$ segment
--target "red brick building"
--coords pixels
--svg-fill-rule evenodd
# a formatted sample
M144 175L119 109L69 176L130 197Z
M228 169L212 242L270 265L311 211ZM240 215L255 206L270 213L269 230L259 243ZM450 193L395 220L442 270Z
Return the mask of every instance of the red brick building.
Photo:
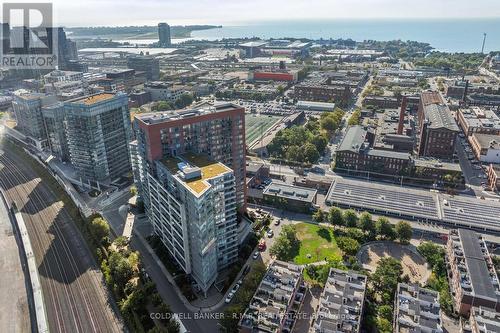
M444 104L442 99L438 92L430 91L424 91L421 95L418 111L419 139L418 152L419 156L425 156L449 159L453 157L456 139L459 129L448 107Z
M145 158L150 168L154 165L153 161L169 157L174 157L189 152L206 155L211 160L223 163L234 171L238 204L243 208L246 203L246 193L245 176L246 172L245 153L245 109L230 103L223 103L214 105L202 104L190 109L135 115L134 124L137 134L137 148L141 156Z

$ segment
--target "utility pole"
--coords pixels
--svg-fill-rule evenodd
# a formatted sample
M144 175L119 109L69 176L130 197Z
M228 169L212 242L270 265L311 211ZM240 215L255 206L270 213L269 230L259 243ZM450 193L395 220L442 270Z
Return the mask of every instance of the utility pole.
M483 55L484 51L484 48L486 39L487 33L483 33L483 39L481 52Z

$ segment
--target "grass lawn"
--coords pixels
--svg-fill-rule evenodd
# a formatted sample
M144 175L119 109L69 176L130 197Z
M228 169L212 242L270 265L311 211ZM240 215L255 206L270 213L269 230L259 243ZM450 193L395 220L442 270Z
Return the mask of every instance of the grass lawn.
M342 252L338 247L335 240L332 229L330 228L321 227L317 225L305 223L294 224L297 232L297 237L300 241L299 253L294 258L294 262L297 264L306 264L321 261L326 259L329 260L337 260L342 258ZM311 254L311 258L308 258L307 254Z

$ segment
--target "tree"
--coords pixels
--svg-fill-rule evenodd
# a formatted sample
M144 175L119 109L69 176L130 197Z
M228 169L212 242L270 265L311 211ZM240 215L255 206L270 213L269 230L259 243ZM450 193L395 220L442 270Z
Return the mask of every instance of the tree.
M349 126L358 125L361 123L361 111L360 109L356 109L352 114L348 121L348 124Z
M109 237L110 229L108 224L105 219L101 217L97 217L92 220L90 227L91 233L100 245L105 237Z
M304 160L310 163L316 163L320 156L319 152L313 144L308 142L303 145L299 150L303 152Z
M339 208L335 207L332 207L329 212L328 215L328 222L334 226L342 226L343 224L343 217L342 212Z
M304 160L304 152L300 147L296 146L291 146L287 149L286 154L286 159L290 161L303 162Z
M312 138L311 142L316 148L318 152L323 153L328 144L328 139L323 135L317 135Z
M320 124L321 128L329 132L333 132L338 128L336 123L334 119L330 117L325 117L320 120Z
M396 291L397 285L400 280L402 276L403 270L400 262L392 257L383 257L378 263L378 265L375 271L371 276L372 284L374 291L380 298L383 304L392 305L392 301Z
M384 318L378 318L377 325L378 332L383 333L391 333L392 331L392 322Z
M296 232L295 228L291 225L284 225L279 235L274 243L270 249L270 254L277 257L280 260L286 261L293 258L298 247L299 242L296 236Z
M109 258L108 264L109 266L110 272L114 282L115 282L120 290L123 290L128 281L132 278L133 274L133 270L131 265L129 261L123 255L118 252L113 251Z
M378 316L385 319L389 321L392 321L393 317L393 311L392 306L388 305L382 305L378 307Z
M174 108L173 104L171 102L165 101L160 101L155 105L157 106L153 107L153 111L162 111L173 110Z
M370 235L374 235L376 231L374 222L373 222L371 214L367 212L362 212L364 213L361 213L359 218L358 221L358 228L362 229L362 230Z
M387 218L383 217L379 217L376 222L376 226L375 224L377 234L381 236L386 239L393 239L395 235L394 230L391 224Z
M337 243L340 249L346 254L351 256L356 255L360 247L360 245L358 241L352 238L346 237L338 237L337 239Z
M130 193L132 196L136 196L138 193L137 187L134 185L130 187Z
M343 219L344 223L347 227L356 227L358 219L358 217L355 211L351 209L344 211L343 215Z
M190 105L193 101L194 99L192 95L188 93L185 93L175 100L174 104L177 109L180 109Z
M325 213L322 209L318 209L312 216L313 220L319 223L320 223L324 222L326 218L326 214Z
M400 221L396 224L395 231L398 238L401 243L406 244L411 240L412 236L412 229L411 225L407 222L403 221Z

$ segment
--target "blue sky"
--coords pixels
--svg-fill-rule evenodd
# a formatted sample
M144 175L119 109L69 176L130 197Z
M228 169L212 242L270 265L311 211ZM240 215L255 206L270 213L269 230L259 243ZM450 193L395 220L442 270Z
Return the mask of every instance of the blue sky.
M234 25L265 20L288 19L307 19L362 18L445 18L468 17L476 18L487 17L500 17L500 0L53 0L55 11L55 17L58 24L66 26L131 25L154 25L160 21L165 21L171 24L211 24Z

